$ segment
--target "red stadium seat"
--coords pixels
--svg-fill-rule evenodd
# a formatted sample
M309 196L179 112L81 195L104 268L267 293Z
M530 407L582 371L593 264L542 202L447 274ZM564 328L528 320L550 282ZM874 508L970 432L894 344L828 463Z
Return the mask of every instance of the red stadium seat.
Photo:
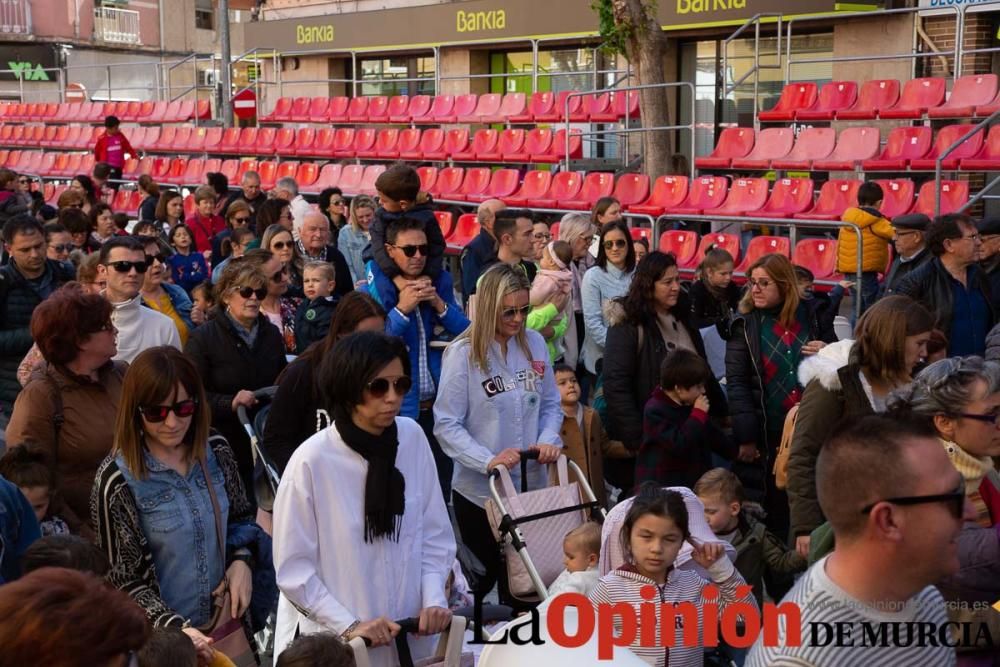
M648 198L649 192L649 177L644 174L625 173L621 175L616 182L613 192L611 196L618 200L623 209L628 210L629 207L644 201Z
M244 175L247 171L259 171L259 167L260 163L254 159L247 159L239 162L239 164L235 180L237 182L241 182Z
M488 128L476 130L472 140L471 146L466 150L451 153L452 160L466 162L480 160L482 155L487 154L496 153L499 137L499 133L495 130Z
M586 95L582 98L582 108L578 114L571 114L570 119L575 122L603 122L599 118L611 116L611 97L610 93L596 93L598 94Z
M195 100L179 100L181 102L176 111L175 122L183 122L187 121L193 117L195 113Z
M387 170L386 165L377 164L379 165L370 165L365 168L359 188L359 193L371 196L375 196L377 193L375 183L379 176Z
M522 135L524 138L519 150L513 151L503 150L503 160L506 162L531 162L534 155L550 152L553 138L552 130L547 128L533 128Z
M159 101L155 102L151 111L143 120L143 122L154 123L160 123L164 122L165 116L170 103L166 101ZM67 120L72 120L72 118L68 118Z
M454 98L454 105L449 115L442 117L435 116L436 122L451 123L459 122L458 118L468 117L473 115L478 105L478 96L474 94L467 94L463 95L459 95Z
M765 255L777 253L789 258L790 252L790 241L787 237L765 236L756 236L747 245L746 252L742 260L736 270L736 272L745 275L749 266Z
M975 74L960 77L956 80L949 97L943 105L928 110L927 114L929 118L968 118L973 116L977 108L987 105L996 97L998 90L998 78L996 74Z
M328 163L321 168L317 178L311 187L311 192L319 192L326 188L339 187L339 184L343 169L343 165L336 163Z
M409 117L408 121L402 122L412 122L417 123L424 122L428 117L431 111L432 97L427 95L417 95L410 98L409 106L406 113Z
M743 216L749 212L761 209L766 204L768 193L768 180L761 178L739 178L734 180L730 187L726 200L720 207L705 211L704 215L725 216Z
M813 161L812 170L817 171L854 171L860 162L871 158L877 154L880 148L880 134L878 129L873 127L849 127L840 132L835 150L824 159Z
M792 179L784 178L776 181L766 204L759 210L750 212L747 214L758 217L781 218L793 217L813 207L813 200L814 184L812 179Z
M277 179L277 163L273 161L259 161L257 170L260 177L261 189L265 191L272 190L275 186Z
M388 96L372 96L368 106L368 117L367 121L371 123L383 123L388 122Z
M327 122L330 103L330 98L318 96L311 98L308 110L303 122L309 122L320 123Z
M565 128L556 131L552 139L549 152L540 154L531 154L531 163L556 163L560 162L566 158L566 140L567 134ZM578 159L582 157L582 138L580 130L576 129L571 129L569 136L569 159Z
M299 163L296 161L285 161L287 162L282 162L277 165L277 170L274 176L275 182L279 181L283 178L295 178L298 170Z
M700 176L691 181L687 197L678 205L664 211L664 214L674 214L701 215L704 211L718 208L725 201L728 191L728 182L726 178L719 176Z
M418 119L414 118L414 122L437 123L451 122L445 119L452 118L454 113L455 97L452 95L436 95L433 99L431 106L427 114Z
M909 166L911 170L935 170L937 158L955 142L966 136L972 128L972 124L959 124L942 127L938 132L931 150L924 158L910 160ZM972 136L968 137L942 161L942 168L951 171L958 170L961 159L974 157L982 149L984 138L984 133L980 132Z
M1000 125L994 125L989 130L979 153L975 157L961 159L960 164L962 170L993 170L1000 169Z
M487 189L481 193L470 194L466 196L467 201L479 203L494 198L504 200L517 190L519 185L520 175L517 169L499 169L493 172Z
M212 118L211 109L211 104L210 100L203 99L201 100L197 100L192 113L186 120L190 118L195 118L198 120L209 120Z
M291 110L289 120L293 122L307 122L310 120L309 111L311 103L311 99L308 97L296 97L293 101Z
M204 160L197 158L191 158L187 163L183 172L175 178L169 181L176 185L187 185L202 184L204 180L205 169Z
M395 128L377 130L376 140L373 146L369 148L357 151L357 156L362 159L383 158L391 157L389 154L395 152L399 136L399 130Z
M131 166L131 170L127 171L123 169L123 179L128 180L134 180L144 174L152 174L153 160L153 156L146 156L134 161ZM55 175L59 175L60 172L65 169L66 163L64 162L61 170L58 162L53 168ZM56 171L58 169L61 171Z
M421 182L420 190L424 192L432 192L435 183L438 175L438 168L431 166L423 166L416 169Z
M783 158L772 160L771 169L796 170L809 171L813 162L827 158L834 150L836 143L836 131L832 128L817 128L809 127L803 129L799 134L791 151Z
M469 197L473 195L477 195L485 193L490 184L491 172L490 168L480 167L467 169L465 177L459 190L452 192L442 192L440 199L456 201L470 201Z
M395 159L403 157L404 153L411 155L419 154L419 150L421 138L421 129L408 128L400 131L395 148L380 155L382 157Z
M533 123L538 115L542 115L553 112L555 96L552 92L534 92L528 100L526 109L521 113L515 114L508 118L508 122L515 124L528 124Z
M726 251L734 258L734 266L740 262L741 251L740 238L738 234L718 233L711 233L702 236L698 249L691 263L687 267L682 266L681 269L694 269L699 265L710 248L718 248Z
M274 155L275 151L274 145L277 132L275 128L267 127L258 128L257 136L254 145L254 150L257 155L266 156Z
M652 229L645 227L636 227L634 226L630 228L630 235L633 241L637 241L640 239L644 239L651 247L652 243Z
M868 120L876 118L881 111L894 105L898 101L900 86L898 80L872 80L864 82L860 90L856 102L851 108L837 111L836 116L837 120Z
M240 161L236 159L227 159L222 161L218 171L226 176L228 181L231 183L237 182L237 175L240 169Z
M965 181L942 181L940 187L941 215L959 212L969 199L969 183ZM912 210L913 213L922 213L932 217L936 216L935 205L936 183L932 180L922 184Z
M590 210L599 198L611 195L614 187L614 177L612 173L598 172L591 172L586 174L579 194L573 198L558 199L558 208L576 210Z
M405 95L398 95L390 98L387 107L387 116L386 121L394 123L409 123L409 115L408 111L410 100L409 96Z
M51 125L43 127L43 133L38 145L42 147L51 147L58 130L60 126ZM133 138L130 143L132 143L135 147L135 139Z
M575 92L571 91L560 91L557 94L551 111L536 114L535 119L536 122L557 122L564 121L566 117L567 106L567 99L569 104L569 114L571 117L579 112L582 106L582 96L569 97Z
M260 118L260 122L291 122L291 116L294 100L290 97L279 97L271 113Z
M218 152L227 154L232 153L237 153L239 150L239 141L241 134L241 128L236 127L226 128L217 150ZM176 132L176 128L169 126L165 126L161 132L160 143L161 147L165 141L165 135L172 132L170 139L171 142Z
M469 153L469 133L468 129L462 128L457 129L451 129L446 132L443 146L443 150L446 154L454 159L457 154L465 153ZM437 159L431 157L427 159Z
M680 268L690 264L694 258L698 247L699 239L697 234L691 231L675 230L669 230L662 233L658 242L657 250L666 253L672 253L675 257Z
M222 139L224 128L218 127L210 127L208 128L198 128L197 133L201 138L201 147L203 151L211 153L215 152Z
M340 176L340 181L338 185L345 194L358 194L365 168L363 165L345 165Z
M446 160L448 156L444 149L445 133L441 128L431 128L426 130L422 133L418 147L414 150L401 152L400 157L405 160L423 160L442 161Z
M175 184L181 184L187 170L188 159L184 157L173 158L171 163L169 172L163 179L165 182ZM198 184L202 183L199 179Z
M857 199L857 191L861 184L861 180L848 180L832 179L823 183L816 201L812 209L794 216L796 218L815 220L840 220L844 212L848 208L856 205Z
M114 195L112 199L111 206L112 210L116 212L123 212L127 207L131 192L124 189L119 189Z
M883 203L880 209L884 217L891 220L897 216L910 212L914 204L915 187L913 181L906 179L895 179L891 180L875 180L883 190ZM854 201L851 205L855 206L858 202Z
M553 174L549 171L533 170L527 172L524 176L523 183L518 191L504 198L505 203L512 206L516 206L520 207L527 206L530 199L545 197L551 186Z
M379 132L373 128L358 128L355 133L354 150L355 155L359 157L364 156L375 157L375 143Z
M556 208L560 200L566 200L575 199L581 190L583 182L583 176L582 172L562 171L553 175L551 186L548 193L543 197L529 199L527 205L533 208L545 208L552 209Z
M771 160L783 158L791 152L794 142L794 131L789 128L769 128L761 131L758 135L753 150L743 158L733 158L730 166L734 169L747 170L766 170L770 169Z
M279 157L285 157L294 155L294 145L296 137L296 131L292 128L287 127L277 128L273 144L273 153Z
M300 188L310 188L309 192L317 181L319 173L319 165L312 162L304 162L299 164L298 168L295 175L296 180Z
M317 132L316 128L299 128L295 134L295 138L289 151L289 153L299 156L313 155L312 148Z
M483 118L482 122L493 123L507 123L511 117L516 116L524 112L526 105L526 97L524 93L518 92L504 94L498 110L494 115L486 114Z
M458 116L458 122L467 123L478 123L501 122L501 121L488 120L497 115L499 111L502 99L502 95L494 93L482 94L478 99L475 109L470 113Z
M337 139L337 131L332 128L320 128L316 134L312 146L309 150L309 154L320 157L331 158L335 156L335 147ZM349 138L353 141L353 135Z
M695 166L700 169L725 169L730 168L733 158L742 158L749 154L754 147L755 134L753 128L725 128L720 135L719 139L712 153L708 156L695 159Z
M939 78L926 77L913 79L907 81L896 105L879 111L879 119L917 119L923 116L929 109L940 106L944 101L946 89L945 79Z
M170 172L172 158L168 157L156 157L154 159L151 175L154 180L158 182L164 182Z
M458 219L454 229L450 237L446 237L447 244L451 250L455 251L460 250L470 243L480 232L480 227L476 214L462 214Z
M932 131L930 127L920 126L913 127L896 127L888 135L884 149L878 158L862 161L862 168L866 171L904 171L910 160L924 157L930 151L932 140Z
M363 123L368 121L368 107L371 98L366 96L360 96L351 98L347 114L347 120L353 123Z
M631 205L626 208L628 212L647 215L658 216L678 205L686 198L688 190L688 178L684 176L668 176L658 177L654 183L652 192L649 198L640 203Z
M481 154L477 154L477 159L481 161L496 162L507 161L507 156L522 151L524 146L526 133L524 129L515 129L503 129L499 134L498 142L494 151L488 152Z
M759 120L763 122L788 122L794 120L798 111L812 108L817 103L817 85L812 82L798 82L785 85L778 101L772 109L758 113Z
M836 274L838 244L836 240L821 238L811 238L798 241L792 253L792 263L809 269L817 280L827 279Z
M45 151L47 152L43 152L41 161L35 170L37 174L44 177L49 176L54 165L56 157L58 153Z
M259 135L264 128L252 127L243 127L240 135L236 152L241 155L257 155L257 139Z
M332 123L343 123L348 121L348 115L350 108L351 98L344 96L338 96L330 99L329 106L327 110L328 115L327 120Z
M458 167L447 167L440 170L431 192L436 198L443 192L457 192L461 187L465 174L464 168Z
M355 156L355 151L354 147L356 131L354 128L349 127L347 128L337 128L334 135L332 147L332 152L335 157L342 158L351 158Z

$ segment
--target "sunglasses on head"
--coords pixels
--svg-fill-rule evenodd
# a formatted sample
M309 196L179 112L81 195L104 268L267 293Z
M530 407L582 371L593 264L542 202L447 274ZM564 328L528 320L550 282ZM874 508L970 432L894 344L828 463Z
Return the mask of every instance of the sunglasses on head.
M422 257L427 257L428 249L428 244L420 244L418 245L410 245L402 246L394 245L392 246L402 251L406 257L411 258L415 256L418 252Z
M276 250L282 250L287 248L290 249L293 247L293 241L278 241L271 244L272 248Z
M49 247L58 253L67 252L71 251L73 248L73 244L51 244Z
M144 260L140 262L121 261L111 262L107 266L111 266L116 272L124 274L129 273L131 269L135 269L137 273L142 274L146 272L148 267L147 262Z
M515 318L519 314L522 318L526 318L530 312L531 306L527 305L519 308L511 308L503 310L501 313L502 318L506 320L510 320Z
M238 287L234 288L235 292L245 299L249 299L251 296L255 296L259 302L267 296L267 288L257 288L257 289L247 286L243 287Z
M603 243L604 248L607 250L614 248L625 248L628 242L623 239L617 239L615 240L605 240Z
M394 379L386 378L376 378L367 383L365 389L375 398L383 398L388 392L391 384L397 396L406 396L412 385L412 379L408 376L400 376Z
M170 412L173 412L177 417L184 418L192 416L196 411L198 404L197 400L193 399L188 399L176 403L172 405L155 405L139 406L138 411L146 420L152 423L158 423L164 421Z

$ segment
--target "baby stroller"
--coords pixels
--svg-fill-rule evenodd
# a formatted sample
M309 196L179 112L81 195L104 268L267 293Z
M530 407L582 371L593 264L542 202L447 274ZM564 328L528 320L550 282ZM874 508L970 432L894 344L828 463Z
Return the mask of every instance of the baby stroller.
M252 453L254 461L254 485L253 492L258 508L268 512L272 511L275 496L280 477L274 464L260 446L261 439L258 434L263 433L264 426L271 402L277 390L277 386L270 386L259 389L254 392L254 398L259 402L255 413L252 419L246 407L241 405L237 409L237 415L250 440Z
M465 617L454 615L450 627L439 636L437 648L433 656L414 661L407 640L407 634L417 634L420 619L410 618L397 621L401 628L395 639L395 644L400 667L473 667L473 655L462 653L463 639L467 623ZM349 644L353 650L357 667L370 667L368 652L369 643L367 639L356 637Z
M589 519L602 524L605 514L581 469L562 454L555 463L548 465L549 487L529 491L527 487L527 460L538 460L538 451L530 450L521 453L521 491L516 491L508 470L504 467L493 468L489 476L490 499L486 502L487 515L494 533L503 552L510 594L516 600L532 606L547 598L547 589L564 569L562 544L566 533L580 526ZM569 482L569 470L575 474L577 481Z

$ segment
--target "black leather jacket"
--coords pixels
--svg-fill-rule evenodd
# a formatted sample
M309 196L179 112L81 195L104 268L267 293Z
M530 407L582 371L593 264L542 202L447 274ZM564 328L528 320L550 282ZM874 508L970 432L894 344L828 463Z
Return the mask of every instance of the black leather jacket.
M951 276L938 257L935 258L911 272L899 285L895 290L896 294L908 296L919 302L935 315L938 329L942 331L946 337L950 337L953 312L953 288ZM997 313L988 279L980 267L972 264L969 274L969 286L980 290L988 306L990 314L990 328L997 323Z

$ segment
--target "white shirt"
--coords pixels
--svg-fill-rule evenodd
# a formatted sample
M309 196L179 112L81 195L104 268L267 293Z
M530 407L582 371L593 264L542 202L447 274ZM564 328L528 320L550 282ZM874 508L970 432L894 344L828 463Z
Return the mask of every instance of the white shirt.
M367 544L364 540L364 500L368 463L345 444L333 425L310 437L295 451L281 479L274 507L274 562L280 591L303 615L295 614L288 604L279 604L278 633L287 640L275 639L278 651L283 650L297 622L303 634L325 631L341 634L356 620L367 621L383 615L393 620L418 616L422 608L434 606L448 608L445 585L455 557L456 544L447 509L444 504L430 447L419 425L409 418L397 417L399 447L395 464L405 478L405 510L398 542L383 538ZM393 646L369 650L373 667L389 667L398 663ZM415 658L432 653L437 638L411 641Z
M600 581L600 574L596 565L583 571L571 572L565 569L547 589L548 593L547 601L562 593L577 593L588 597Z
M112 358L116 361L125 361L131 364L140 353L152 347L167 345L182 349L179 334L172 318L141 305L141 294L128 301L113 304L111 319L118 332L117 339L117 354Z

